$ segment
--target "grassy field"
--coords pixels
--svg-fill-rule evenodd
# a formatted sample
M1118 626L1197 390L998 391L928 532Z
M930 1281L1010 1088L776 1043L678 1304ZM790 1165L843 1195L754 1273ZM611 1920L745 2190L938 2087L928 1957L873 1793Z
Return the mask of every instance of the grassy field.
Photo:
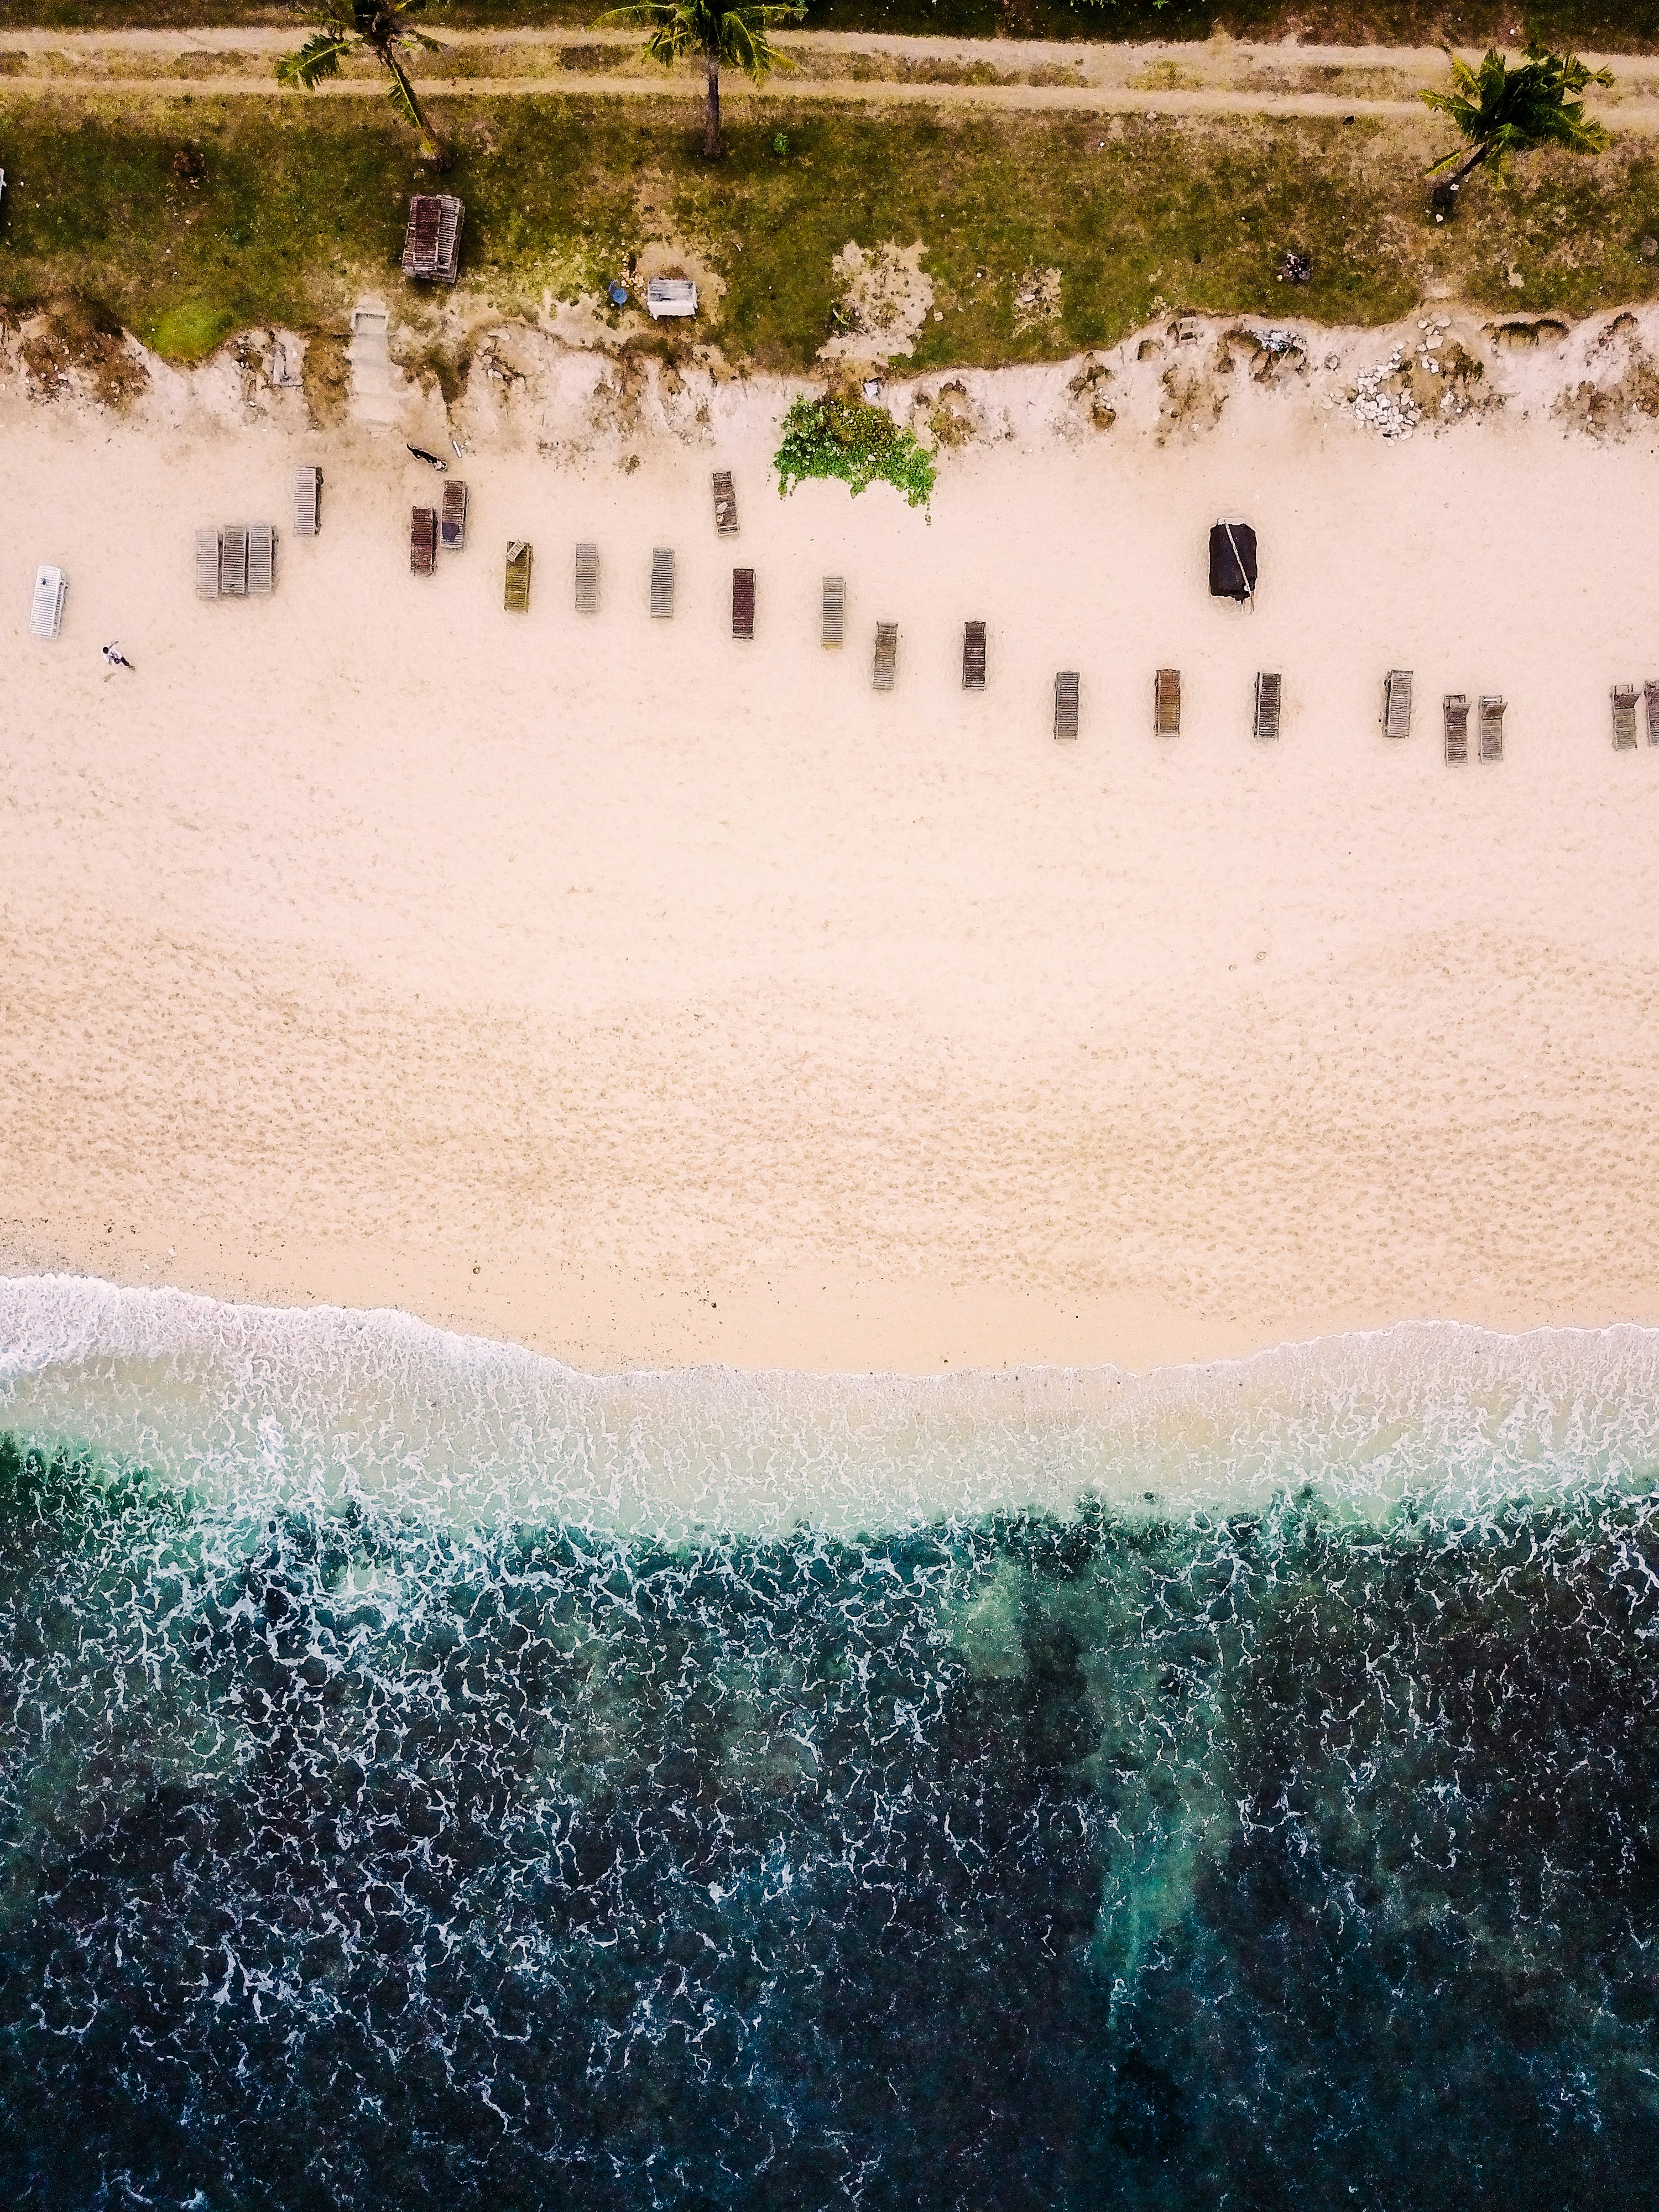
M1647 52L1659 46L1659 0L1553 0L1526 9L1506 0L810 0L809 28L984 37L1150 40L1202 40L1220 30L1237 38L1301 37L1314 41L1472 44L1532 31L1547 41L1607 51ZM4 0L0 29L39 27L72 28L193 27L207 23L286 24L295 20L295 8L274 0ZM429 28L589 24L603 11L595 0L451 0L428 15Z
M1590 310L1653 294L1656 272L1638 242L1659 227L1659 150L1650 139L1622 142L1598 161L1530 156L1503 186L1477 179L1455 223L1438 229L1428 220L1421 168L1446 137L1434 124L1180 124L1058 114L1001 115L768 106L763 123L736 118L729 160L712 170L695 153L693 103L541 98L443 106L459 159L447 183L468 202L465 286L506 312L591 290L653 236L676 239L723 277L728 289L698 325L735 362L805 370L830 330L833 253L846 242L923 241L942 319L926 325L916 358L922 367L1056 357L1115 340L1165 307L1363 324L1395 319L1430 285L1503 309ZM0 92L0 143L9 178L0 240L0 284L13 307L72 294L176 358L195 357L231 328L275 321L301 328L331 327L365 281L395 295L405 196L417 179L412 138L377 106L179 99L130 106ZM1052 266L1062 275L1059 318L1022 330L1015 296L1026 270ZM1274 280L1280 256L1291 246L1312 255L1314 283L1291 290ZM200 184L174 173L188 150L200 155Z

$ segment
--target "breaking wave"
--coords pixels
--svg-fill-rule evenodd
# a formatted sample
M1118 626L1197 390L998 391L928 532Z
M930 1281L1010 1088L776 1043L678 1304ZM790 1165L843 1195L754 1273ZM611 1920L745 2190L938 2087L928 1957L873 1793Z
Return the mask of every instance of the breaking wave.
M1659 2125L1659 1513L1652 1334L1404 1329L1141 1380L1108 1370L916 1381L712 1374L601 1379L385 1316L267 1313L58 1279L0 1286L0 2192L15 2204L258 2212L480 2207L1012 2208L1619 2206L1645 2200Z

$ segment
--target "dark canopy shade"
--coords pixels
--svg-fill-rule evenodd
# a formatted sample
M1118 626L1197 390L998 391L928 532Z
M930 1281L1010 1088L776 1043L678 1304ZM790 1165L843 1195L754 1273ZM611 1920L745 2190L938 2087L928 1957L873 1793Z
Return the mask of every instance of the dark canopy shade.
M1226 596L1243 603L1251 599L1257 578L1256 538L1252 527L1239 521L1220 521L1212 527L1209 542L1210 591L1212 596Z

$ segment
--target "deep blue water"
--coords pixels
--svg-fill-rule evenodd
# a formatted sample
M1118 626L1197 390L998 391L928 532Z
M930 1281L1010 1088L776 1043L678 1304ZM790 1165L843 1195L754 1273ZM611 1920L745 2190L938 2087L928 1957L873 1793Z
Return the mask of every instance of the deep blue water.
M857 1540L812 1532L665 1543L524 1524L471 1533L359 1498L258 1512L6 1446L0 1472L0 2203L26 2206L761 2208L1613 2207L1650 2202L1659 2142L1659 1489L1601 1477L1474 1518L1403 1501L1368 1520L1284 1494L1248 1515L1085 1504L1065 1518L984 1516Z

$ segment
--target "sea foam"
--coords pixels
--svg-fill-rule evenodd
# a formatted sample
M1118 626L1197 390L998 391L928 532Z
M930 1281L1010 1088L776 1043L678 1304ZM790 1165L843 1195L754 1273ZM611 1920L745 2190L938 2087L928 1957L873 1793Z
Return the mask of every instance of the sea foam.
M1030 1367L933 1378L702 1368L592 1376L514 1346L447 1333L396 1311L255 1307L64 1275L0 1280L0 1427L30 1443L86 1449L225 1504L357 1494L466 1526L517 1517L672 1538L708 1529L776 1534L805 1521L835 1531L878 1530L1012 1509L1068 1512L1082 1497L1234 1510L1310 1486L1333 1507L1367 1514L1408 1495L1478 1515L1506 1498L1650 1479L1659 1461L1659 1331L1632 1326L1507 1335L1455 1323L1414 1323L1286 1346L1243 1359L1154 1370Z

